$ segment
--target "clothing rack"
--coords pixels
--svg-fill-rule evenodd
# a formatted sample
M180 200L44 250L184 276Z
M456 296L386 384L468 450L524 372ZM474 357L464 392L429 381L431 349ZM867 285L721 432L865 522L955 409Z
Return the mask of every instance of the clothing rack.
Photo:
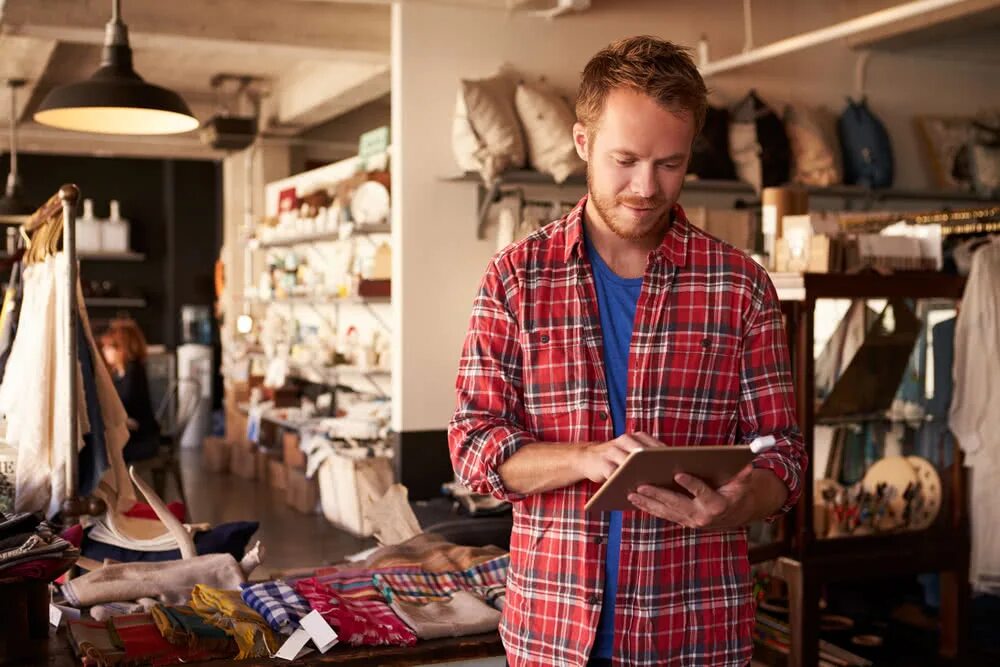
M886 225L901 222L916 225L938 224L942 226L942 235L946 236L950 235L1000 232L1000 205L948 211L937 211L917 213L894 213L890 212L874 214L844 215L840 217L841 224L850 231L877 231Z
M67 312L65 336L67 348L59 352L70 362L65 366L69 370L67 402L68 440L61 445L66 447L66 492L62 507L63 520L68 525L74 523L80 516L102 514L105 510L104 502L96 498L85 499L78 496L78 474L79 413L77 397L80 391L78 373L74 372L78 362L77 313L78 303L76 296L78 277L75 222L76 208L80 198L79 188L71 183L63 186L22 225L22 232L27 235L36 233L46 225L60 224L63 248L67 261L67 275L64 287L67 291ZM61 443L52 443L57 447Z

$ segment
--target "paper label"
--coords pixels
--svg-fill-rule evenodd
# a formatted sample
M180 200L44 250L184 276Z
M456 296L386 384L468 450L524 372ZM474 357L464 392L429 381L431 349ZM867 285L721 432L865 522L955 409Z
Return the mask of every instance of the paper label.
M49 611L49 615L50 625L57 628L60 626L63 614L61 609L55 605L50 604Z
M273 657L289 661L294 660L311 651L306 645L310 640L310 634L300 627L286 640L279 650L275 653Z
M775 235L777 232L777 207L773 205L764 205L762 208L762 233L765 235Z
M324 653L330 648L338 642L338 635L318 612L314 610L300 621L301 627L307 632L315 645L320 652Z

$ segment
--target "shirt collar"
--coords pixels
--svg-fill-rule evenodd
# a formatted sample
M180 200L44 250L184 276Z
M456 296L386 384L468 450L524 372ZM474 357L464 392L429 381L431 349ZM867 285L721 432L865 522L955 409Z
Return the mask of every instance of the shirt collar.
M672 210L673 219L661 244L650 254L659 260L664 260L675 266L682 267L686 265L690 224L683 209L680 204L675 204ZM566 244L565 259L567 263L575 257L583 258L584 249L584 235L583 218L588 197L586 194L565 218L566 222L564 229Z

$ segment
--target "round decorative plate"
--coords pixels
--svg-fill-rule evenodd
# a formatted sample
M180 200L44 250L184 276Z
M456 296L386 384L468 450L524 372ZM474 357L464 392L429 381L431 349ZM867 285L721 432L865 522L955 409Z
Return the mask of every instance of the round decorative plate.
M937 470L931 462L921 457L915 456L910 456L906 459L912 466L921 485L921 494L920 498L913 507L909 528L913 530L923 530L932 525L941 510L942 500L942 483Z
M352 218L355 223L362 224L378 224L387 220L390 212L390 192L383 184L376 181L366 181L358 186L351 195L350 208Z

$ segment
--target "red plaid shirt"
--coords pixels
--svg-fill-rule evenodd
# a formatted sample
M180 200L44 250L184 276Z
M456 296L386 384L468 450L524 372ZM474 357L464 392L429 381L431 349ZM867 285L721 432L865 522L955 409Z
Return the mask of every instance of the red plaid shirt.
M585 666L594 640L601 607L609 514L585 514L583 505L599 486L589 481L527 497L507 491L496 470L523 445L534 442L593 442L613 439L602 357L602 340L594 281L583 238L584 198L569 215L499 253L489 265L475 302L457 379L458 407L448 432L452 460L459 479L474 491L514 501L511 559L501 633L511 666ZM764 270L744 254L690 225L679 205L662 244L650 254L637 308L629 362L627 432L644 431L671 447L748 442L759 435L774 434L779 445L755 460L755 467L771 469L790 489L784 511L796 502L805 457L795 417L787 350L776 292ZM671 665L745 665L750 661L753 609L745 530L691 530L638 511L625 511L623 519L615 625L615 665L657 666Z

